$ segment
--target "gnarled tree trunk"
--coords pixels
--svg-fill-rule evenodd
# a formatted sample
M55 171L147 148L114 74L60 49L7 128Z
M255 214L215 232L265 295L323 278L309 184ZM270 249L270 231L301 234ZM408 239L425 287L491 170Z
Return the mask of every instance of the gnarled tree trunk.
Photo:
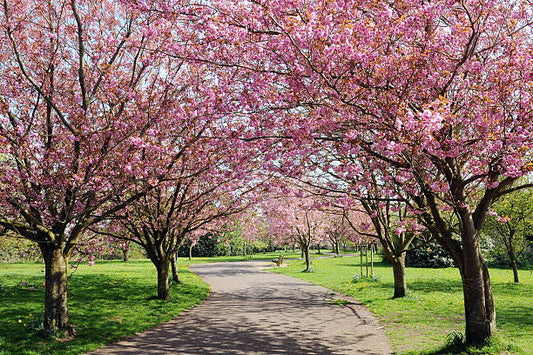
M466 344L471 345L478 345L482 344L495 334L496 326L496 314L494 304L493 293L488 268L483 258L479 242L478 230L471 215L467 209L463 208L458 210L461 224L461 241L454 239L449 231L443 235L439 234L446 228L433 229L432 233L437 236L437 240L453 259L459 269L462 281L465 318L465 326Z

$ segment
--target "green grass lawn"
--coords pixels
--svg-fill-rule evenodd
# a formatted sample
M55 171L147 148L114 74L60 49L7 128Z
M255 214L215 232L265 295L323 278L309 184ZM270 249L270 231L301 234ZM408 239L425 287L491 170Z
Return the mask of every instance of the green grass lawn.
M72 341L44 340L38 336L32 321L37 316L42 314L44 297L42 288L43 264L0 264L0 355L15 354L77 354L92 350L125 336L134 334L169 319L204 300L208 293L208 286L186 268L190 264L250 260L270 260L282 255L287 259L299 259L300 253L278 252L248 256L236 256L205 258L179 258L181 284L172 286L170 302L148 299L156 293L156 275L154 266L147 260L133 260L127 263L116 261L97 262L95 266L82 265L71 275L69 283L69 306L71 321L77 331L77 337ZM353 297L370 308L382 320L396 352L406 354L435 353L449 333L463 330L463 312L461 283L457 269L424 269L408 268L407 273L409 296L403 299L392 299L392 270L386 263L376 263L375 274L380 278L379 282L360 281L353 284L352 277L360 272L357 257L342 257L313 260L313 273L302 273L303 265L301 260L288 260L289 266L273 270L322 285ZM492 269L491 274L495 292L499 337L517 346L516 353L533 354L533 279L531 271L521 271L522 284L513 285L511 270Z
M209 288L205 283L186 269L189 265L198 263L274 259L281 255L288 259L301 257L297 249L296 252L283 251L245 256L229 256L206 258L179 258L181 284L172 286L171 291L172 300L168 302L148 299L157 293L156 271L151 262L146 260L132 260L126 263L119 261L98 261L93 267L82 263L77 271L71 271L69 282L69 309L70 319L77 332L76 339L69 341L45 340L38 335L38 325L43 313L44 293L41 285L44 280L44 265L37 263L0 263L0 355L15 354L77 354L95 349L125 336L131 335L173 318L182 311L202 302L208 296Z
M370 308L381 320L396 352L406 354L433 353L444 344L447 335L454 331L463 332L464 321L461 280L458 270L453 268L443 269L408 268L406 272L409 291L408 297L401 299L391 299L393 292L393 280L391 267L385 263L377 263L374 271L380 282L360 281L356 283L352 282L353 275L360 274L359 259L355 257L342 257L316 260L312 264L314 272L302 274L303 264L299 261L290 262L288 267L275 268L275 272L295 277L330 288L352 297ZM520 272L521 284L516 285L512 283L512 270L491 269L491 278L494 289L497 314L498 335L503 341L516 346L515 353L524 354L533 354L533 279L531 270Z
M97 262L94 266L80 265L79 269L71 275L69 282L69 312L71 321L77 332L76 338L70 341L46 340L38 336L31 321L43 313L44 293L42 287L44 268L42 264L0 264L0 355L15 354L76 354L92 350L125 336L134 334L160 323L171 319L181 312L201 302L208 296L209 286L184 268L179 269L182 283L171 287L172 301L148 300L157 293L155 269L148 260L133 260L127 263L116 261ZM27 286L19 285L23 281Z

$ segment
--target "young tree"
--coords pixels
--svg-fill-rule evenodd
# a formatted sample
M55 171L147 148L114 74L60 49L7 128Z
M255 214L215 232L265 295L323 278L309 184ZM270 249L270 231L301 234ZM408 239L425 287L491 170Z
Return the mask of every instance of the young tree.
M402 198L393 184L390 184L391 177L383 174L377 169L372 159L366 159L360 155L356 156L342 156L333 148L324 147L322 151L328 158L315 154L310 160L309 165L314 168L312 172L304 175L299 178L315 195L319 195L331 205L337 213L341 212L345 221L354 232L368 244L371 240L380 242L386 258L392 266L394 277L394 298L406 296L407 288L405 269L405 262L406 254L415 238L424 228L417 220L412 206L406 198Z
M365 213L370 220L373 228L368 232L368 222L364 223L355 223L349 216L347 218L352 228L361 235L379 240L385 255L392 267L394 278L394 291L393 298L405 297L407 293L407 286L405 268L405 257L411 243L423 228L417 222L415 218L410 218L405 205L399 202L385 201L379 201L374 198L370 198L366 200L361 200L362 209L357 212L361 213Z
M489 212L490 216L483 230L492 240L496 248L503 250L513 271L514 282L519 283L518 266L518 260L522 254L528 250L528 246L527 236L533 235L533 189L528 189L505 196L494 204L493 210Z

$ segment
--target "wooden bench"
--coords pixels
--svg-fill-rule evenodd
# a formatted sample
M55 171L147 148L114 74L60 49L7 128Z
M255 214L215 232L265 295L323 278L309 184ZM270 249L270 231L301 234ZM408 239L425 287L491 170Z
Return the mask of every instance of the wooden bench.
M271 261L275 263L277 267L281 266L283 263L284 257L285 256L281 255L276 259L274 259Z

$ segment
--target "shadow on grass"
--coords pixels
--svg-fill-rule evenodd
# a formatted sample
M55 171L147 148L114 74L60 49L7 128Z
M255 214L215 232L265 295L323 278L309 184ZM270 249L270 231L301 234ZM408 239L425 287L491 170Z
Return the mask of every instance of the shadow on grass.
M519 305L510 305L506 307L498 307L497 303L497 317L499 325L504 326L507 324L511 324L514 325L519 324L523 327L533 327L533 306Z
M8 305L7 310L3 310L0 320L0 328L5 341L0 346L0 354L76 354L87 351L125 336L130 335L170 319L180 311L204 300L208 293L208 287L204 284L187 279L182 284L171 286L172 301L147 300L157 292L155 281L151 284L142 280L114 278L104 274L76 275L69 281L69 312L70 320L77 332L76 338L67 342L51 339L43 339L36 330L31 327L32 314L42 314L44 295L42 290L35 291L28 295L28 291L18 286L9 287L5 286L1 294L1 305ZM180 270L182 278L191 272Z
M351 260L348 258L356 258L354 263L342 263L340 262L333 265L336 266L351 267L355 268L360 269L361 265L359 264L360 260L358 256L354 257L350 257L344 257L347 258L342 260ZM374 261L374 268L381 268L390 267L390 264L385 260L381 261ZM364 260L363 263L363 268L367 268ZM370 261L369 263L369 269L370 267Z
M453 293L462 292L462 284L460 280L452 280L440 279L438 280L424 280L408 282L408 288L413 291L419 293L427 293L436 292Z
M426 281L417 281L407 282L407 286L409 291L416 294L419 294L439 292L445 293L454 294L458 292L462 292L462 286L460 281L456 281L446 280L434 281L428 280ZM370 287L378 291L382 290L385 292L390 291L391 295L394 290L394 282L373 282L371 283L364 283L364 287Z
M497 336L491 338L485 341L483 344L475 346L465 344L463 334L454 333L448 334L447 344L441 346L437 348L415 353L419 355L446 355L461 354L468 355L501 354L515 354L521 352L520 348L514 344L510 344L503 341ZM451 340L459 334L459 339Z

